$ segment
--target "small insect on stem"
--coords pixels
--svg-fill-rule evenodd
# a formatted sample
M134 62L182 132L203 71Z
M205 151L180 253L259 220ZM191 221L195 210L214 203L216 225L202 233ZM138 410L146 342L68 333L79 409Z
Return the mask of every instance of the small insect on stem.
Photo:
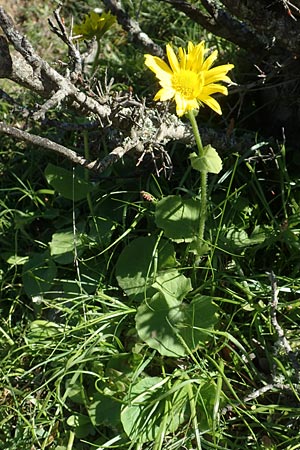
M143 199L149 202L154 203L157 201L155 197L149 193L145 191L142 191L140 192Z

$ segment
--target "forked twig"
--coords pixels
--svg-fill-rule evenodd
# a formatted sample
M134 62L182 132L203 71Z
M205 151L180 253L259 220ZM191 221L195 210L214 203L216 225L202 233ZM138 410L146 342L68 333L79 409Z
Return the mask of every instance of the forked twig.
M14 47L19 54L23 57L27 65L31 67L31 73L28 71L28 76L31 80L30 85L32 90L49 99L35 114L35 119L43 119L47 110L59 104L61 101L69 99L74 102L77 107L95 114L101 118L107 118L111 112L109 106L101 103L85 93L81 91L69 80L54 69L43 59L36 53L27 38L16 29L14 24L9 15L5 12L4 8L0 6L0 25L6 37ZM9 51L8 44L5 48L5 43L2 39L2 44L6 54L6 58L10 58L9 65L10 69L5 76L10 79L10 71L13 81L16 81L13 73L16 65L13 62L13 58ZM22 78L22 71L23 67L21 66L18 73L18 79ZM30 81L27 80L27 86Z
M60 7L58 7L53 13L55 19L57 24L57 27L49 17L48 22L53 33L54 33L68 46L70 59L73 63L73 67L71 71L71 79L76 81L76 80L83 70L83 63L81 55L79 50L74 43L68 33L64 24L63 20L60 15Z
M164 53L161 47L155 43L153 41L146 33L142 31L138 22L134 20L127 14L123 8L120 0L103 0L103 2L107 8L111 11L112 14L116 16L119 23L129 34L133 42L138 45L143 47L146 51L152 54L157 56L162 57Z
M0 122L0 133L4 133L24 142L26 142L58 154L69 160L73 163L94 171L101 174L104 171L111 165L124 156L125 153L132 149L130 147L117 147L113 150L102 160L89 161L82 156L79 155L74 151L62 145L43 137L31 134L27 132L6 124L4 122Z
M284 350L286 354L290 360L295 370L297 380L299 381L299 374L300 366L296 356L291 347L288 341L285 336L284 331L278 322L277 318L278 296L277 280L273 271L271 271L268 274L271 284L271 289L272 295L270 303L270 311L271 321L274 328L278 336L278 343Z

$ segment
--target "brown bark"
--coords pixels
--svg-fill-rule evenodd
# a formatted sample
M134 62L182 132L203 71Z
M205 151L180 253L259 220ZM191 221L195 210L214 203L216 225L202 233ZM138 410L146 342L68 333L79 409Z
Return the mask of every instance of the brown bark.
M45 120L47 112L63 105L67 108L74 108L80 114L96 120L99 130L107 130L112 125L119 138L116 147L102 160L88 161L76 152L48 139L30 133L19 128L14 127L4 122L0 122L0 132L22 141L58 154L76 164L82 165L86 168L100 173L133 149L138 153L139 162L149 151L155 160L157 154L161 153L163 167L165 162L170 165L163 148L166 143L172 140L181 140L190 141L192 135L188 127L171 114L154 114L152 110L145 107L144 103L131 97L130 93L123 95L114 94L110 95L105 89L102 96L94 94L90 91L86 92L83 83L78 82L82 74L78 72L82 66L81 57L76 48L68 37L57 10L54 15L58 25L56 26L50 21L51 29L67 44L71 58L70 68L71 75L63 75L54 69L42 58L35 51L28 39L18 31L13 22L4 9L0 5L0 26L5 36L0 36L0 78L6 78L42 97L45 100L34 112L23 106L23 114L30 120ZM141 44L152 45L152 41L135 26L136 36ZM1 91L2 98L7 98L13 104L13 99ZM15 52L11 52L10 45L14 47Z
M241 50L236 57L236 72L238 76L246 72L242 82L253 86L251 90L240 86L242 100L246 94L253 108L251 113L252 119L247 125L268 135L274 134L278 137L282 137L282 128L285 128L287 137L299 138L300 132L299 128L296 124L300 117L300 108L298 100L300 93L300 4L299 0L224 0L200 0L196 1L186 0L155 0L164 3L169 4L209 31L236 44ZM244 105L240 104L239 109Z
M283 54L287 51L296 54L300 54L299 36L300 30L300 16L298 7L291 2L283 0L277 2L266 0L251 0L251 2L247 0L222 0L222 2L227 9L241 21L245 22L255 31L257 35L263 39L263 36L268 41L268 45L267 49L272 53Z
M261 52L265 46L265 40L259 36L244 23L232 15L231 15L229 11L216 5L214 2L203 0L202 3L206 10L206 13L195 5L185 0L157 0L158 2L169 3L177 10L185 13L190 18L197 23L214 34L230 41L244 48L247 48L253 52Z
M234 43L248 51L256 54L257 57L264 56L268 53L279 55L286 57L288 52L298 55L300 52L299 38L300 28L300 11L297 5L286 0L250 0L221 0L222 7L217 4L214 0L202 0L195 5L185 0L157 0L157 1L171 4L178 10L184 12L186 15L209 31ZM198 3L200 3L206 12L203 12L203 8L200 9Z

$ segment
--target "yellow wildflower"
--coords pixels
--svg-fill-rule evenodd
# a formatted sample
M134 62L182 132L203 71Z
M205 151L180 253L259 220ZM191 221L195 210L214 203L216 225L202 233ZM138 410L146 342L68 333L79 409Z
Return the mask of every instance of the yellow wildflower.
M167 44L166 48L169 65L164 62L161 58L153 56L149 54L145 55L145 63L148 68L154 72L159 81L161 88L154 97L154 100L166 101L174 99L176 103L176 112L179 117L191 110L198 109L201 104L205 104L219 114L222 114L221 108L219 104L211 95L217 93L228 94L227 88L217 82L223 82L230 83L231 81L226 73L235 66L231 64L227 64L211 68L217 57L218 51L213 51L205 60L205 54L209 50L205 48L204 40L197 45L189 41L187 52L183 48L179 48L177 57L171 45Z
M73 30L73 34L76 35L79 39L83 39L88 40L94 37L98 40L102 37L105 32L114 24L116 20L115 16L111 15L111 13L106 13L104 12L100 15L94 11L90 11L89 15L86 15L83 23L79 25L74 25Z

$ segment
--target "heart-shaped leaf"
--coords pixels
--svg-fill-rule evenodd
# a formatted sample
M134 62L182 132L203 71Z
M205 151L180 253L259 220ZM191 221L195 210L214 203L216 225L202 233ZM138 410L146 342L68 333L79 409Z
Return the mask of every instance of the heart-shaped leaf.
M162 270L175 266L176 263L173 246L165 240L157 241L157 237L141 237L134 240L127 246L124 249L120 255L116 265L116 277L121 288L130 296L139 297L143 298L149 294L148 290ZM153 295L154 291L152 288L152 295Z
M94 189L94 185L88 182L83 178L75 171L74 173L63 168L49 163L45 170L45 175L48 183L59 193L64 197L71 200L77 201L87 197L85 196Z
M177 380L173 385L173 392L168 395L162 396L170 391L170 384L167 388L166 380L159 377L147 377L132 386L125 400L126 406L122 407L121 420L126 433L132 442L139 443L150 441L156 441L158 436L163 433L164 434L174 433L182 422L185 420L185 414L188 398L188 389L187 385L182 385L182 380Z
M217 307L213 302L211 297L207 296L196 295L190 304L182 302L173 296L167 288L163 288L151 298L141 304L138 308L136 316L136 327L139 337L152 348L158 350L162 355L169 356L183 356L191 352L195 351L198 347L205 346L211 338L211 332L217 320Z
M162 198L156 205L155 218L156 225L164 230L165 235L169 238L177 242L191 242L197 234L199 226L200 204L199 200L191 198L187 199L174 195Z
M222 161L216 150L210 145L208 145L203 148L203 156L199 156L194 152L189 155L189 159L191 160L191 164L194 169L200 172L204 172L218 174L222 169Z

